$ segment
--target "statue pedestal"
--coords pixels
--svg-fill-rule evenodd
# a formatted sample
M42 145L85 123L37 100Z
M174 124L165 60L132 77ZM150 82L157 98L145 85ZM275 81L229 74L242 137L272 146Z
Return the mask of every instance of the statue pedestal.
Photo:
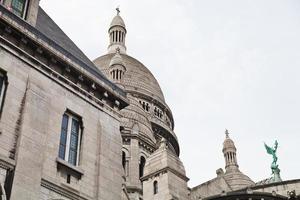
M271 179L272 182L281 182L282 180L280 176L280 170L277 165L274 169L272 166L273 177Z

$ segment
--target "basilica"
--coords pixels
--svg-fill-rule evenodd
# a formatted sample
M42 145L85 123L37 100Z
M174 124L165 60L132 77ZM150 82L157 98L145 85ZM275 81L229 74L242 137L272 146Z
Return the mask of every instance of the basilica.
M224 157L225 167L216 170L216 177L192 188L188 186L189 179L186 175L184 164L180 159L180 145L175 133L173 116L158 82L148 68L135 58L127 54L126 38L127 34L126 25L118 9L109 26L102 28L108 30L109 45L106 53L91 61L48 15L39 5L39 0L0 0L0 200L196 200L203 199L212 200L233 199L261 200L272 199L300 199L300 180L280 180L267 177L256 183L242 171L243 166L239 166L236 146L228 131L224 134L223 151L219 155Z

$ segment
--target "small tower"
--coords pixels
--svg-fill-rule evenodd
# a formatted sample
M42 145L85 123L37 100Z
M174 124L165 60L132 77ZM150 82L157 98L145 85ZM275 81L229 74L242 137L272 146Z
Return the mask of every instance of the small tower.
M180 160L168 147L167 141L163 138L160 143L160 146L154 153L150 155L146 162L144 174L142 178L143 184L143 200L169 200L173 199L184 200L188 200L188 190L187 181L189 180L186 176L184 166Z
M113 19L111 23L108 31L110 39L110 43L108 47L108 53L115 53L116 49L119 48L121 54L126 54L126 50L125 41L127 30L124 22L120 15L120 11L118 7L117 10L117 14Z
M225 142L224 140L223 147L223 152L225 160L225 167L226 173L231 172L239 171L239 167L237 161L236 152L236 148L234 144L233 140L230 139L228 130L226 129L225 133L226 135Z
M119 83L121 83L123 77L126 71L126 68L124 63L123 62L122 56L120 54L120 48L117 47L115 55L112 58L110 62L109 69L110 79L114 82L118 84Z

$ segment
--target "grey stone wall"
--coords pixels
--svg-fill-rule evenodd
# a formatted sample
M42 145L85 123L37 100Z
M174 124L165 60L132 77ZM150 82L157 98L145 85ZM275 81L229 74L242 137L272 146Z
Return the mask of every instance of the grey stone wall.
M198 186L191 189L190 195L190 199L193 200L197 200L200 198L205 198L211 196L220 194L224 191L226 192L231 191L231 190L225 180L225 179L220 176L221 177L217 177Z
M0 155L8 159L15 160L16 163L11 200L30 200L52 198L57 198L60 194L64 199L75 194L82 199L116 200L121 198L123 169L121 163L121 150L122 146L119 128L119 115L111 112L91 103L76 91L56 80L55 77L48 77L37 70L39 66L34 66L30 61L19 55L12 55L13 51L9 52L0 47L0 58L1 56L0 68L7 71L8 81L8 85L0 126L1 131L0 140ZM71 177L71 184L66 183L66 179L62 172L57 169L57 162L62 115L68 109L82 117L84 129L82 135L79 168L83 173L82 178ZM42 180L51 183L51 187L47 184L41 188ZM1 170L1 176L4 174Z
M183 165L179 158L169 149L165 140L162 140L159 149L149 156L145 166L145 176L142 178L143 182L143 196L144 200L150 200L154 199L165 200L189 200L187 183L188 179L185 174L185 170ZM157 181L158 189L156 195L154 192L154 182Z

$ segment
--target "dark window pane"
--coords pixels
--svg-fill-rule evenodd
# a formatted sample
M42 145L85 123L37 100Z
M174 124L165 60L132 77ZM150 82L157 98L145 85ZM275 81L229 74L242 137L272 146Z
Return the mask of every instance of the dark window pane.
M0 96L2 94L2 90L4 83L4 77L2 76L0 76Z
M72 120L71 133L70 140L70 144L69 157L68 162L74 165L78 164L77 163L77 152L79 137L79 122L77 120L73 119Z
M23 15L25 8L26 0L12 0L11 6L13 13L19 16L19 17L23 17Z
M69 119L68 115L64 114L63 116L61 130L60 140L59 153L59 158L64 159L65 159L66 144L67 138L67 133L68 121L68 117Z
M65 129L65 131L68 127L68 115L64 114L63 116L62 125L62 129Z
M76 135L72 134L71 133L70 144L70 149L74 149L73 150L77 149L77 145L78 137Z
M70 149L69 156L69 160L67 161L71 164L76 165L76 162L77 152L74 151Z
M61 145L59 147L59 158L64 159L65 155L65 146Z
M73 133L77 135L78 135L79 126L79 122L77 120L73 119L72 122L72 129L71 127L72 133Z
M156 181L154 181L153 186L153 193L156 194L158 193L158 182Z

